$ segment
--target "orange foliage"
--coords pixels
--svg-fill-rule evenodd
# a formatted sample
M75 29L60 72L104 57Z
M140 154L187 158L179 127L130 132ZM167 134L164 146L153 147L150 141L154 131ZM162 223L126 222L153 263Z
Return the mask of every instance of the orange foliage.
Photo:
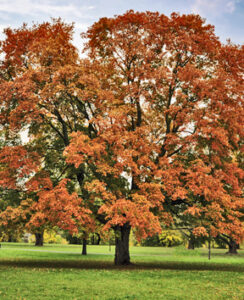
M37 203L34 203L33 208L36 212L28 224L29 227L33 225L37 227L41 226L44 224L50 224L53 226L57 226L64 230L69 230L71 234L78 233L85 228L88 230L92 230L94 227L94 223L91 217L90 218L91 211L84 207L82 199L78 197L77 193L69 194L66 188L67 180L62 180L58 185L49 191L42 191L38 193L39 199Z
M200 16L172 14L170 18L153 12L142 13L129 11L123 15L112 18L103 18L91 26L83 36L87 41L85 47L88 58L80 61L77 52L71 42L73 27L58 20L28 28L24 26L17 30L7 29L1 50L5 55L1 65L0 93L1 105L0 121L2 126L9 126L14 132L29 127L33 144L39 138L44 140L43 147L7 147L0 152L1 176L0 185L14 188L16 179L26 175L26 192L37 192L38 200L33 207L34 212L30 224L40 225L49 223L74 232L86 228L94 229L92 216L104 225L104 230L128 224L135 229L139 239L160 232L160 223L170 225L182 216L190 218L195 226L194 233L200 235L224 233L231 234L237 241L244 234L240 219L243 202L241 198L243 171L232 159L233 152L239 150L243 133L243 48L230 44L222 45L215 35L213 26L206 25ZM60 172L59 181L53 184L52 179L45 170L45 149L59 154L59 159L69 169L69 173ZM66 176L78 182L81 198L76 193L69 193L66 186ZM38 162L36 151L43 160Z

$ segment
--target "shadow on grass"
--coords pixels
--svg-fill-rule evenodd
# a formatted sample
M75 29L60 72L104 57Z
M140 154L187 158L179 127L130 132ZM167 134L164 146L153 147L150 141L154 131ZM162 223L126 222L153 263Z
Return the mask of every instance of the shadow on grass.
M156 270L154 269L163 270L172 270L195 271L211 271L240 272L244 272L244 266L240 265L221 264L211 263L199 263L177 262L158 262L160 263L138 262L138 263L125 266L116 266L110 261L73 261L49 260L2 260L0 263L0 267L9 267L32 268L38 268L42 269L46 268L57 269L95 269L118 270Z

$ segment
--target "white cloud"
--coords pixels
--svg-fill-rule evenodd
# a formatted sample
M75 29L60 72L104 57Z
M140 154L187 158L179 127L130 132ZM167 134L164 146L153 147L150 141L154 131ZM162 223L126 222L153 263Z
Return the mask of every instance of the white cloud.
M67 2L69 4L62 4L58 1L42 0L44 1L36 0L0 0L0 12L9 14L13 14L33 16L37 16L46 15L54 17L64 17L62 18L69 17L67 18L74 17L79 18L84 16L84 12L85 13L95 8L92 6L76 6L75 4Z
M76 21L75 25L75 29L76 28L82 31L86 30L90 24L81 23L77 23Z
M41 23L46 20L50 20L50 17L56 18L60 17L66 22L75 22L73 41L77 48L81 49L82 45L82 41L80 37L80 33L84 31L92 24L88 24L92 19L91 14L95 8L94 6L84 4L85 1L82 1L83 5L76 1L48 0L0 0L0 40L4 38L3 29L10 26L10 23L12 28L17 28L22 25L23 21L29 23L29 20L36 21Z
M195 13L199 14L206 17L207 16L211 15L213 16L217 16L226 13L233 13L236 8L236 4L240 1L238 0L195 0L192 6L191 7L192 12Z
M0 40L4 38L5 37L4 33L4 29L8 28L9 26L10 28L10 24L0 24Z
M80 35L81 33L86 31L90 25L89 24L81 23L75 23L74 30L75 28L73 38L73 44L79 49L77 50L81 50L83 49L84 41L82 40Z

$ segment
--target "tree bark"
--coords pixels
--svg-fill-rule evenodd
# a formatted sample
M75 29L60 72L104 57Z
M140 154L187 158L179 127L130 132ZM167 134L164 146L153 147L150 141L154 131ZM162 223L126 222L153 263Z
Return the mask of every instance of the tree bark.
M82 255L87 255L87 241L84 237L83 239L82 248Z
M125 225L119 227L115 229L115 265L128 265L130 264L129 247L129 238L131 226L129 224L125 224Z
M43 232L39 233L35 233L35 240L36 238L35 242L35 246L43 246Z
M227 253L228 254L238 254L237 249L238 249L238 245L232 238L228 244L229 249Z
M91 244L93 245L97 244L95 242L95 234L93 234L91 238Z
M209 237L208 246L208 258L210 261L211 257L211 237Z
M97 237L96 245L99 245L101 240L100 234L96 233Z
M195 248L195 237L191 235L188 241L188 249L190 250L194 250Z

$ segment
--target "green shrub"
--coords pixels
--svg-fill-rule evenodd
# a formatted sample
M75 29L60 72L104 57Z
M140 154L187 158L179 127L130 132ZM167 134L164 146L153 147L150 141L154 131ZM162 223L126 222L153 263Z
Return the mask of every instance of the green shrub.
M163 230L161 234L159 236L160 245L167 247L171 247L176 246L183 244L183 239L181 235L178 231L172 230Z
M145 246L160 246L160 242L159 237L158 235L154 235L154 236L147 237L146 239L142 239L140 244L138 245Z
M171 247L180 245L184 243L184 240L180 232L179 231L171 230L163 230L161 234L159 235L155 235L142 240L141 243L142 246L158 246Z

